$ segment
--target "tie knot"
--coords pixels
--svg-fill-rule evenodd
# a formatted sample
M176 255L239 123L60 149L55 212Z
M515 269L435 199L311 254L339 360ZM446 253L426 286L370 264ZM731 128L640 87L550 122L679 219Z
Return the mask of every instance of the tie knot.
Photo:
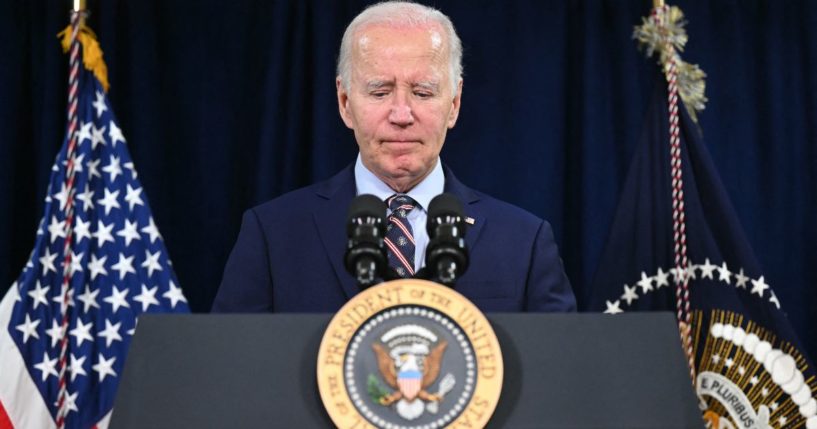
M392 213L394 215L398 216L402 218L406 218L409 212L415 208L417 203L412 198L407 195L403 194L395 194L387 199L388 206Z

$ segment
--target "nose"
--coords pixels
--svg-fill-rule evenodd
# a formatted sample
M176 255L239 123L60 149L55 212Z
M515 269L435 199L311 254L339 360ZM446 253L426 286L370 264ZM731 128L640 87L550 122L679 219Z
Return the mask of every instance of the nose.
M413 124L414 118L411 107L405 96L396 96L390 110L389 119L391 123L401 127L405 127Z

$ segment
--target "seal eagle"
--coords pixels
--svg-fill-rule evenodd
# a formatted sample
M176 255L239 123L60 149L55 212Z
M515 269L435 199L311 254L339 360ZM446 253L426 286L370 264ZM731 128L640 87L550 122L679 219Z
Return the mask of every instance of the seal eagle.
M440 401L442 397L425 391L437 379L440 372L441 360L447 345L447 341L441 340L426 356L410 353L401 354L393 359L382 344L374 343L372 345L377 358L378 367L385 382L396 391L381 398L380 402L383 406L388 406L401 399L411 402L418 398L427 401ZM416 384L416 388L412 388L413 383L409 381L413 374L422 374L421 382Z

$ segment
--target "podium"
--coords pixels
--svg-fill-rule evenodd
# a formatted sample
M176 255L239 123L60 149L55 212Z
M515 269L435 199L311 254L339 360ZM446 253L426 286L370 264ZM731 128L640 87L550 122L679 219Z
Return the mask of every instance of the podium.
M186 315L145 315L140 318L121 380L111 422L113 429L142 428L230 428L234 427L327 428L334 427L321 402L317 387L316 359L323 332L332 317L328 314ZM488 318L498 337L505 365L502 395L488 428L704 428L672 313L592 314L488 314Z

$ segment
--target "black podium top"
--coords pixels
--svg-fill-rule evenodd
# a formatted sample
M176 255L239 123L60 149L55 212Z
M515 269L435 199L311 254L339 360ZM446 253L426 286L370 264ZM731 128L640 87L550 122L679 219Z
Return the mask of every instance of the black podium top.
M142 315L129 353L111 421L111 428L230 428L237 427L318 428L333 426L321 403L316 383L316 359L320 341L331 315L285 314L251 315ZM501 345L505 366L505 376L501 399L488 428L703 428L703 423L692 388L674 319L671 313L636 313L611 316L599 314L488 314Z

